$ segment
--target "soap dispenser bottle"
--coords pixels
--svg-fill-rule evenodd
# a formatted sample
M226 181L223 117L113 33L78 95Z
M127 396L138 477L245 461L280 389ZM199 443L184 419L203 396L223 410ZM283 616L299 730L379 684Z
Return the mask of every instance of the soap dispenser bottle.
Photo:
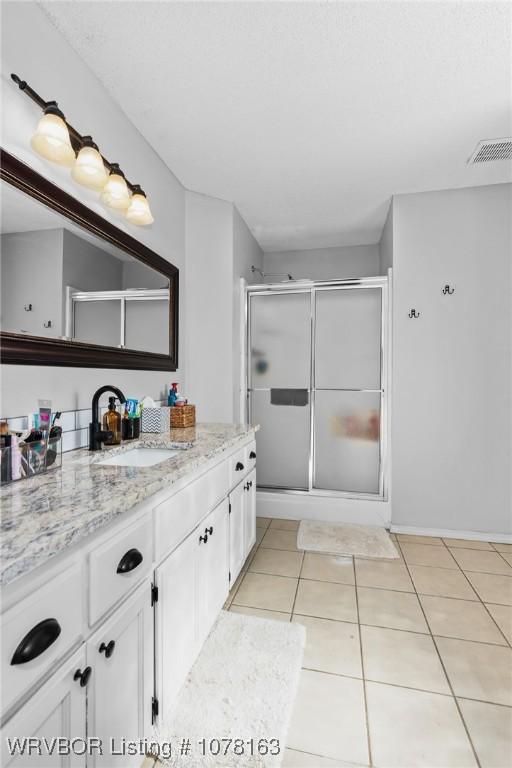
M108 411L103 415L103 429L112 432L113 437L104 441L104 445L117 445L121 443L121 415L117 410L115 404L116 397L112 396L109 399Z

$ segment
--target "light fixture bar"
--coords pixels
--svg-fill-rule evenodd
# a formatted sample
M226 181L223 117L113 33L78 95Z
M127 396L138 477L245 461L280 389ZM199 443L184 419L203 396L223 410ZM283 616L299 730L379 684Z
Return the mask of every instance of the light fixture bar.
M10 77L18 86L20 90L24 93L44 111L48 106L53 104L57 107L57 102L48 102L42 99L40 95L29 86L27 82L23 80L13 72ZM68 129L71 144L76 154L84 145L84 138L91 140L90 136L81 135L63 116L63 119ZM132 183L124 176L127 185L132 193L140 194L142 191L140 185ZM109 161L100 153L104 164L109 172L113 169L118 169L119 165Z

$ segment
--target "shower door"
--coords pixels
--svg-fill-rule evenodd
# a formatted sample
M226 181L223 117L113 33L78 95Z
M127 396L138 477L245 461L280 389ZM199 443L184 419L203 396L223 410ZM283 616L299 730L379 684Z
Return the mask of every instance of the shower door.
M248 387L250 419L261 427L257 437L258 447L258 484L265 487L307 490L310 486L311 356L311 291L264 292L249 294L249 349L251 349Z
M385 440L385 329L387 286L387 278L366 278L358 281L311 283L301 287L250 288L248 292L248 359L247 380L249 419L261 426L257 435L258 451L258 486L267 488L372 498L385 498L383 463Z
M313 473L312 488L358 494L380 495L382 490L381 451L382 398L382 287L346 287L318 288L314 290L315 317L314 340L314 354Z

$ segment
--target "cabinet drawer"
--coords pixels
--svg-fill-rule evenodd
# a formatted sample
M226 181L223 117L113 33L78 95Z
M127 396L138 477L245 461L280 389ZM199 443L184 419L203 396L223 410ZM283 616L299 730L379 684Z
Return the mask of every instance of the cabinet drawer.
M229 457L230 481L230 488L235 487L247 473L248 469L247 462L247 446L244 446Z
M82 596L81 566L76 564L63 571L6 612L2 617L2 649L1 653L2 689L2 712L4 712L27 691L49 670L51 666L82 638L83 615Z
M147 515L136 523L116 534L89 554L89 622L91 626L145 577L149 574L152 568L152 537L151 516Z
M174 549L195 527L199 521L227 495L229 483L229 469L227 461L223 461L166 501L157 506L154 511L155 515L155 537L156 559L160 560Z

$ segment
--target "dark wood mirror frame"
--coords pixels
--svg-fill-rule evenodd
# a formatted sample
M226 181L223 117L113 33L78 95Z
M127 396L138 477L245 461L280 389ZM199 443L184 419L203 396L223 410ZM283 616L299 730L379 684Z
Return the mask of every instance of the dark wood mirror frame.
M179 269L96 213L74 197L57 186L5 150L0 148L0 178L56 211L75 223L121 249L148 266L164 275L169 281L169 335L170 347L168 355L98 345L60 339L34 336L10 332L0 332L0 353L2 362L13 364L114 368L173 371L177 369L178 361Z

